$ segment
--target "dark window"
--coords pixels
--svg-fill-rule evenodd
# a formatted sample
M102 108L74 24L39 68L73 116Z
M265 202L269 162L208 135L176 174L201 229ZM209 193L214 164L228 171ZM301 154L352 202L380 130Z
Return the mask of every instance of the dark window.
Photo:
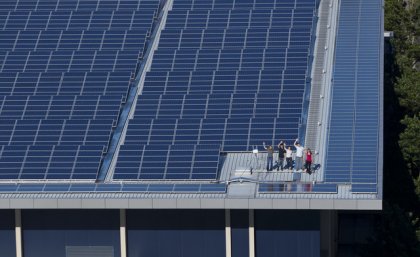
M129 210L127 213L128 257L158 256L161 257L225 257L225 215L224 210Z
M255 212L255 227L256 257L275 257L282 256L305 257L320 257L320 216L318 211L270 211L260 210Z
M231 235L232 253L232 257L238 257L249 256L249 210L230 210L231 224Z
M102 252L104 256L109 256L120 257L119 218L119 211L115 210L27 210L22 212L23 239L24 257L65 257L76 256L77 252L85 257L96 256L98 251ZM112 255L108 254L112 251Z
M12 210L0 210L0 255L6 257L12 257L16 256L15 240L15 236L14 225L15 227L14 218L14 211Z

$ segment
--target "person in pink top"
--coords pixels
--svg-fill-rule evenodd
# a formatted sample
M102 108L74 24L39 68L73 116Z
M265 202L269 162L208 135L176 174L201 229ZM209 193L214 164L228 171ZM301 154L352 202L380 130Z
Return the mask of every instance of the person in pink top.
M310 149L308 149L310 148L306 149L305 158L306 156L305 161L305 172L306 172L311 175L312 173L311 169L312 161L312 153Z

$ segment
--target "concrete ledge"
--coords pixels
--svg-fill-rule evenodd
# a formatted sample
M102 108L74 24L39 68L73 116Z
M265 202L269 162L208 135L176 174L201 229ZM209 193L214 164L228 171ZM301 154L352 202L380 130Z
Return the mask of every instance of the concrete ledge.
M219 199L199 198L157 198L129 199L125 198L117 199L99 199L45 199L33 198L35 199L26 198L18 199L0 199L0 209L282 209L287 210L297 209L304 210L308 209L321 210L382 210L382 200L367 199L359 200L331 199L296 199L292 198L288 199L239 199L233 198L229 199L217 198Z
M129 199L128 201L129 209L153 209L153 206L152 199Z
M127 199L106 199L105 202L106 208L113 209L125 209L129 208L129 200Z
M10 207L10 200L8 199L0 199L0 209L9 209Z
M310 209L324 209L329 210L334 208L334 201L331 199L311 199L310 202Z
M357 203L357 209L360 210L382 210L382 201L380 200L358 200Z
M310 209L310 201L313 199L299 199L295 200L297 201L297 209Z
M34 207L34 200L32 199L10 199L10 208L15 209L33 209Z
M178 199L176 200L176 204L178 209L199 209L201 208L201 204L200 199L196 198L193 198L189 199Z
M249 209L249 200L247 199L225 199L225 208L228 209Z
M357 208L357 200L334 200L334 209L349 210L356 210Z
M272 199L249 199L249 209L273 209L273 203Z
M58 208L78 209L82 208L82 200L80 199L58 199Z
M272 205L273 209L297 209L297 204L296 199L272 199Z
M87 209L102 209L106 208L105 201L105 199L82 199L82 208Z
M200 199L201 204L201 208L204 209L225 209L225 200L223 199L207 199L203 198L205 199Z
M34 208L45 209L57 209L58 207L58 203L57 199L34 199Z
M155 209L176 209L177 207L177 199L173 198L169 199L153 199L153 203L152 201L153 207Z

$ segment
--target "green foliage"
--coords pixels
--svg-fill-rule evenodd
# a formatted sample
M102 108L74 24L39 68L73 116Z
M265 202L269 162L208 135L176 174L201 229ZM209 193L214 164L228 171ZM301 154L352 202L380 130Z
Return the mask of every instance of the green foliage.
M359 256L364 257L376 256L387 257L392 257L396 256L405 257L411 257L420 256L420 244L417 238L416 232L413 224L415 221L411 216L406 214L403 210L396 205L389 204L384 202L383 210L380 216L377 220L377 226L375 226L375 236L369 239L367 244L361 247Z
M414 180L414 184L416 188L416 194L419 195L420 195L420 176L418 177L416 177L418 178ZM420 229L419 231L419 236L420 234ZM420 238L419 239L420 241Z
M396 90L400 97L400 104L407 109L408 114L416 114L420 112L420 72L409 70L411 71L405 72L402 74L401 78L398 79L397 84Z
M385 30L392 31L394 32L393 46L395 47L397 52L400 53L404 52L407 47L407 43L410 39L410 17L405 11L405 4L403 0L386 0L385 3L385 20L384 24Z
M404 158L406 161L409 168L412 172L413 177L416 178L419 176L420 158L420 121L418 116L410 117L406 116L402 122L406 127L405 131L400 135L400 139L399 143L401 147Z
M384 165L384 208L376 227L375 237L371 239L369 244L365 246L360 255L365 257L370 256L420 256L420 178L419 174L420 170L420 76L419 70L420 64L420 0L385 0L385 30L394 31L394 37L391 41L393 52L386 55L384 84L385 100L385 115L384 134L385 138Z
M418 44L414 44L410 46L410 50L409 48L407 52L408 57L412 59L417 61L418 60L420 59L420 45ZM419 38L420 36L420 35L418 36Z

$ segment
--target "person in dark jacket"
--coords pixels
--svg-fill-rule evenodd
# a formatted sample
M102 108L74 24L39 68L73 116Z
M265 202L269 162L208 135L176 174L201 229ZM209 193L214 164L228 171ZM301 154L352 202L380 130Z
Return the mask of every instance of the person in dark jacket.
M278 172L280 168L281 170L282 171L283 171L283 167L286 150L285 147L285 142L284 144L282 140L278 145L279 152L278 153L278 165L277 170Z

